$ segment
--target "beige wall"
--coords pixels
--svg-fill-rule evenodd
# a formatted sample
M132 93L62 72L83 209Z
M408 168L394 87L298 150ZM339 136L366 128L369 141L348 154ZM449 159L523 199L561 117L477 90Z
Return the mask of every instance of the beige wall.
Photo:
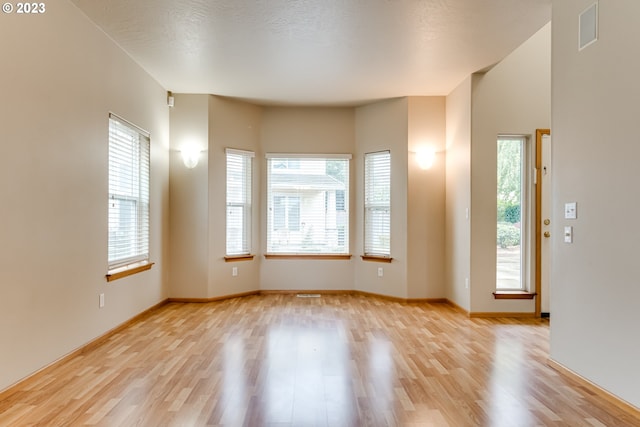
M260 238L262 231L260 224L260 195L258 190L262 171L263 158L260 146L260 135L262 115L262 109L258 106L210 95L209 138L209 191L208 195L210 219L209 246L209 285L208 293L209 297L238 294L257 290L259 286L260 265L262 261ZM254 152L253 167L252 222L252 248L255 255L254 260L229 263L224 261L226 250L226 148L240 149ZM237 276L232 276L232 267L237 268Z
M552 130L553 148L553 217L557 218L552 229L551 312L551 358L640 409L640 371L637 364L640 359L640 343L636 329L640 322L637 257L640 232L634 210L640 206L637 195L639 146L637 141L640 59L637 54L640 41L640 28L637 23L640 12L640 3L636 0L599 0L599 22L600 40L580 52L577 48L578 15L594 2L590 0L564 0L553 2L553 126ZM565 202L578 202L577 220L563 220L563 210ZM564 226L574 226L574 244L565 244L561 237Z
M254 191L252 203L253 211L252 238L253 260L225 263L226 247L226 148L240 149L254 152L253 173L254 188L259 188L261 169L260 134L262 109L257 106L217 96L185 94L176 94L175 105L171 110L171 260L170 285L172 298L205 299L244 293L259 290L259 270L261 259L260 199L258 191ZM199 163L194 169L188 169L184 166L179 150L186 144L195 144L202 149ZM232 275L232 267L237 268L237 276Z
M262 153L354 153L354 110L350 108L308 108L266 107L263 113L261 139ZM344 290L353 289L353 261L289 260L268 259L262 261L260 276L260 288L266 290L304 289L309 290ZM260 190L262 194L261 225L266 224L266 168L262 168ZM350 208L354 206L353 202L355 196L353 174L354 161L351 162ZM350 244L351 252L355 250L353 246L355 224L351 213L350 232ZM266 251L266 228L261 231L262 240L261 251ZM263 156L257 160L263 165L267 164Z
M445 161L446 137L445 126L446 120L445 97L408 97L408 144L407 217L407 297L412 299L423 298L442 298L445 294ZM436 158L432 167L426 170L420 169L416 160L415 153L426 148L436 151Z
M445 272L446 278L445 297L465 310L470 312L470 291L466 281L470 278L470 205L471 191L470 168L471 134L471 77L468 77L453 91L446 97L446 197Z
M550 46L551 29L549 23L487 73L474 75L472 79L471 126L471 266L470 274L471 312L535 312L534 300L495 300L492 294L495 290L496 280L496 190L497 147L496 142L498 134L514 134L531 136L530 151L534 145L536 128L550 128L550 90ZM533 274L528 274L531 289L535 287Z
M399 98L379 102L365 106L356 109L356 165L355 169L357 198L355 203L356 211L356 245L354 249L356 257L355 289L368 292L403 298L407 298L408 293L407 282L407 217L408 151L407 147L408 135L408 98ZM363 252L364 210L364 153L391 150L391 255L394 261L390 264L362 261L359 257ZM378 266L384 269L384 277L378 277L377 272Z
M201 298L208 294L209 246L208 236L209 224L208 197L208 146L209 132L208 128L209 108L207 95L178 95L174 95L175 105L170 110L170 133L171 137L170 166L170 264L170 298ZM194 145L203 150L196 168L188 169L184 165L180 150L187 145Z
M169 145L169 117L165 91L68 1L58 1L41 17L3 14L0 29L0 54L2 62L0 85L3 101L0 105L0 139L2 146L0 161L0 219L0 364L0 390L41 368L165 299L168 294L167 270ZM105 279L107 266L108 115L111 111L151 132L151 260L156 263L151 270L109 283ZM98 295L105 293L105 308L98 308Z

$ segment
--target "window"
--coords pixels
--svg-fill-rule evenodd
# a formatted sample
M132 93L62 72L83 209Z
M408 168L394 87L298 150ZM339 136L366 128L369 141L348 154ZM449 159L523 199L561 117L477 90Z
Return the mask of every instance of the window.
M344 190L339 190L337 191L336 192L336 209L339 211L345 211L346 209L345 198L345 194Z
M150 163L150 139L149 134L115 115L109 114L109 183L108 234L108 268L112 270L149 260L149 185Z
M253 152L231 149L226 149L226 158L227 175L226 182L227 187L226 192L226 255L243 255L250 254L251 250L252 194L252 164Z
M272 168L282 170L300 170L300 159L294 158L283 158L277 160L272 163Z
M279 195L273 197L274 221L274 225L273 227L275 231L281 231L285 230L294 231L300 231L300 196L285 196Z
M365 211L364 254L370 256L390 257L390 234L391 230L390 223L391 208L390 201L390 163L391 157L390 150L365 154Z
M497 262L496 269L497 275L496 290L525 290L526 286L524 276L526 262L525 247L527 225L526 182L527 158L526 154L527 138L523 136L500 136L497 141Z
M301 155L267 154L267 254L348 254L349 219L348 208L349 174L349 163L350 155Z

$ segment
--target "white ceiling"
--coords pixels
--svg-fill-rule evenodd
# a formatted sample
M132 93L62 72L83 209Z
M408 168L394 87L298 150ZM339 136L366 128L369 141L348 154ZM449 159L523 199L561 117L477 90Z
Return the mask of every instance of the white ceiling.
M71 0L164 87L176 93L207 93L241 98L269 104L326 105L356 104L376 99L400 96L446 95L470 74L494 64L506 56L550 20L552 0Z

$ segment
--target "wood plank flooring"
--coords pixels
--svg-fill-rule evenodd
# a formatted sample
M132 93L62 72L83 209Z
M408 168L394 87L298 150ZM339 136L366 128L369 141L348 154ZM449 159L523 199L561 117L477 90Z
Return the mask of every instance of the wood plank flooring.
M105 340L103 344L36 375L2 396L0 403L0 426L449 426L453 427L476 426L640 426L640 422L547 367L549 330L547 321L528 319L470 319L446 304L404 304L364 296L324 295L320 298L298 298L294 295L262 295L203 304L172 303L162 307Z

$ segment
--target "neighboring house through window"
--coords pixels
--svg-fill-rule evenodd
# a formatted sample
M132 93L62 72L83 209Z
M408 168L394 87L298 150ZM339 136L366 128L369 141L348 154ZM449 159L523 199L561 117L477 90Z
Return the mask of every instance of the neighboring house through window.
M148 132L144 131L111 113L109 119L109 132L108 227L108 269L112 270L149 260L149 186L150 164L150 136Z
M286 230L291 231L300 231L300 196L284 195L273 195L273 210L274 214L273 219L273 230L280 231Z
M267 252L271 254L348 254L349 218L348 209L349 175L349 165L350 155L311 155L267 154Z

